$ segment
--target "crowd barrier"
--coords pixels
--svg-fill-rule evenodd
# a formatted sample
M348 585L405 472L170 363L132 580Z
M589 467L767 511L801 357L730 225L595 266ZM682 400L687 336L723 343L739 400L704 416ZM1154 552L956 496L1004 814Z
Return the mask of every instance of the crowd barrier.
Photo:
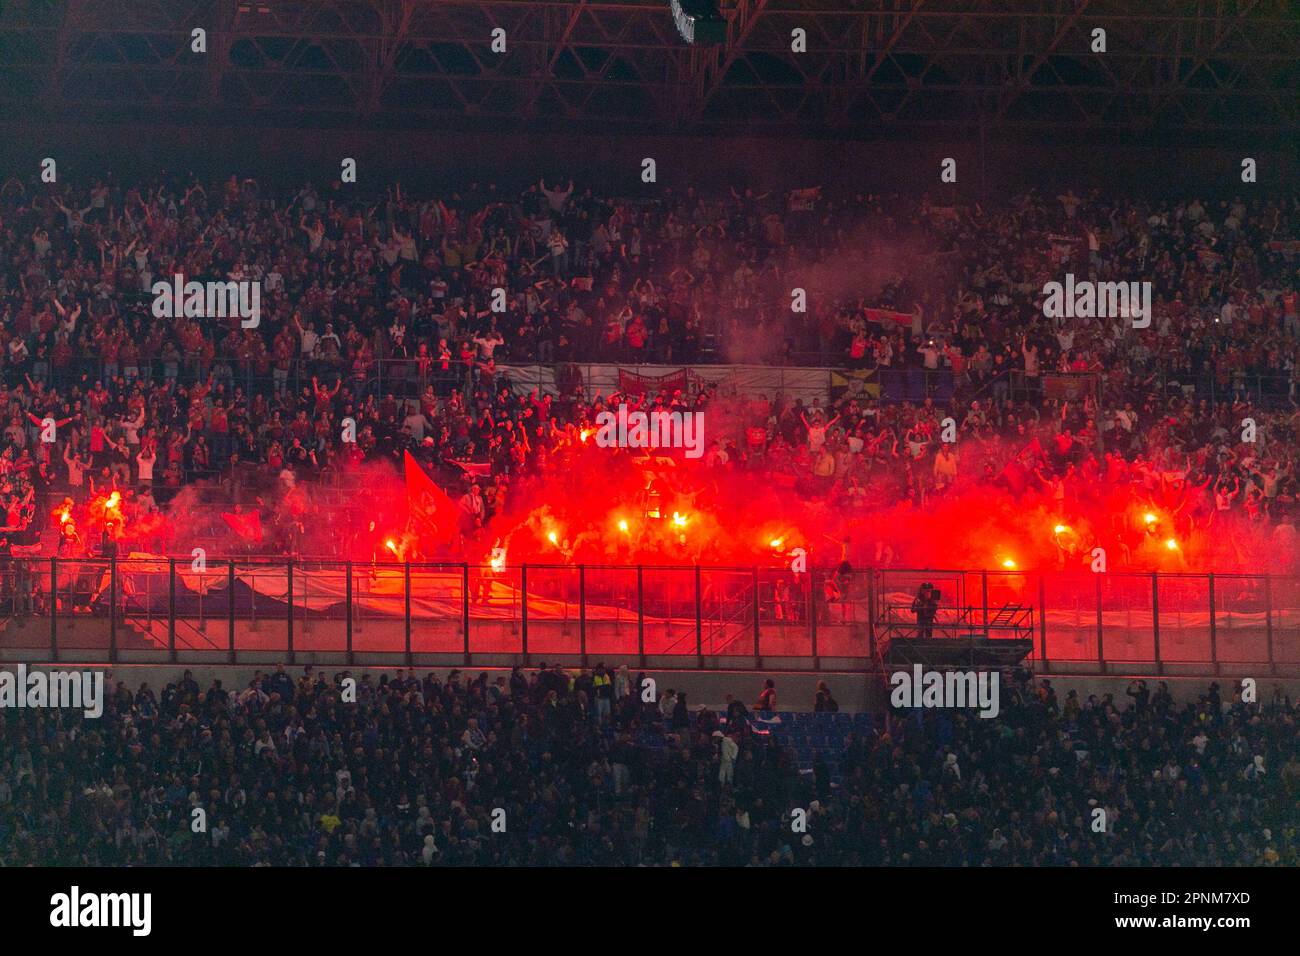
M1300 673L1300 579L1270 575L867 569L840 574L816 568L797 575L786 567L717 567L413 564L274 559L136 558L126 559L5 558L0 565L0 660L138 662L532 665L544 660L576 666L595 664L709 669L868 670L880 665L881 651L922 582L938 587L941 597L935 636L1033 639L1027 665L1038 671L1151 675L1242 673L1265 675ZM1019 632L998 627L998 621L1019 620Z

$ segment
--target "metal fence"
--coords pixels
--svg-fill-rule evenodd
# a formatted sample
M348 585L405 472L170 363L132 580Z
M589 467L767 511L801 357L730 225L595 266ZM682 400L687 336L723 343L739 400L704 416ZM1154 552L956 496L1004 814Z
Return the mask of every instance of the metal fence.
M400 399L418 396L430 385L441 391L469 387L478 379L458 361L447 374L413 359L373 359L360 370L339 361L294 359L286 370L276 371L267 364L220 358L207 362L187 355L172 363L156 358L131 365L105 362L100 356L86 355L75 358L67 368L53 368L47 360L2 369L7 384L21 384L24 373L45 384L63 388L84 381L101 381L117 377L189 385L206 380L209 373L231 393L236 387L248 394L271 394L278 391L302 392L314 376L331 385L341 378L359 396L392 394ZM851 368L840 353L827 351L790 353L784 363L770 363L777 384L764 389L807 399L856 390L860 376L884 402L919 402L928 398L943 406L957 397L998 401L1033 401L1043 396L1042 380L1027 379L1022 370L1010 369L979 383L968 372L958 376L949 368ZM1228 375L1215 367L1191 370L1163 362L1153 368L1131 369L1134 378L1154 372L1153 389L1166 398L1177 396L1214 405L1244 401L1269 409L1292 407L1298 377L1288 372L1235 371ZM498 353L499 376L510 371L533 382L547 380L547 374L563 366L582 382L592 382L592 369L614 364L632 372L644 366L646 357L612 352L603 361L539 362ZM698 369L703 379L718 380L718 370L729 366L717 356L698 356L695 360L652 364L656 368ZM825 372L825 381L810 386L806 376L793 374L811 369ZM1071 378L1069 374L1046 372L1043 378ZM847 374L847 383L837 384L836 372ZM1107 393L1108 401L1119 401L1123 396Z
M1029 663L1036 671L1140 674L1300 673L1300 579L1267 575L1151 574L869 569L839 575L818 568L797 575L786 568L428 564L380 564L321 560L243 559L199 562L189 557L148 559L4 559L0 564L0 660L143 662L445 664L495 666L552 662L716 669L867 670L876 666L892 628L923 581L933 584L942 594L935 636L1026 636L997 628L998 620L1031 621L1034 646Z

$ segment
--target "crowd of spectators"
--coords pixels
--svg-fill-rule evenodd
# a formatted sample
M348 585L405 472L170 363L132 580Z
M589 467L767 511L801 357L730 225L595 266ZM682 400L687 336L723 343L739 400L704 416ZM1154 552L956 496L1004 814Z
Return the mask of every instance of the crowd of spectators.
M847 508L946 493L974 481L1085 498L1101 478L1168 496L1197 521L1234 508L1254 519L1290 518L1296 498L1297 261L1294 255L1300 207L1294 200L1167 201L1027 193L996 205L803 189L783 192L668 190L643 199L604 197L573 184L541 181L517 191L477 182L434 198L401 187L361 199L341 185L283 191L233 176L223 183L159 181L50 186L9 180L0 190L1 406L8 415L0 458L0 499L10 537L31 538L32 500L119 488L134 519L196 480L222 486L230 499L288 482L342 477L362 460L399 459L405 449L459 477L454 461L484 465L495 486L528 469L546 468L599 410L626 400L679 409L728 406L729 431L712 431L707 466L748 470ZM859 372L831 394L806 402L789 395L719 396L713 389L596 395L576 384L571 363L591 361L695 363L739 358L768 362L813 361ZM1156 305L1149 330L1114 321L1044 318L1041 286L1068 271L1115 281L1151 281ZM179 275L198 280L261 282L260 325L244 329L240 319L155 318L152 284ZM887 402L878 394L880 374L901 369L929 372L948 383L924 401ZM554 363L559 395L520 392L498 364ZM1053 378L1058 372L1093 375L1077 392ZM939 439L947 416L960 430L955 449ZM806 312L791 310L794 288L809 293ZM343 441L345 419L357 423L356 442Z
M0 865L738 865L1064 866L1295 865L1300 862L1298 706L1280 695L1259 704L1224 698L1217 683L1192 702L1176 704L1166 687L1133 683L1123 705L1107 695L1058 697L1050 682L1020 671L1004 674L1001 714L991 721L964 711L895 711L869 732L849 736L839 753L818 752L810 774L798 772L793 753L770 731L776 692L769 681L753 712L729 696L725 712L692 705L672 690L648 703L628 670L594 670L469 675L360 675L352 693L339 675L260 673L245 688L201 687L190 673L160 689L117 683L99 720L58 709L7 710L0 722ZM806 811L806 832L794 827L795 809Z

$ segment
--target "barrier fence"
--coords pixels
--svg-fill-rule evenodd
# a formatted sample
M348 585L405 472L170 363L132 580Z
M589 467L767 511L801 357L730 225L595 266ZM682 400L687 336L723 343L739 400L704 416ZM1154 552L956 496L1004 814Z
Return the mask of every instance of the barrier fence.
M844 354L829 348L789 354L784 361L757 366L736 366L707 355L671 362L613 349L598 358L561 362L542 362L497 351L497 377L509 376L519 390L556 391L562 379L606 394L618 384L617 370L653 378L661 376L717 383L722 390L827 400L865 389L886 403L919 402L929 398L942 405L955 399L1034 401L1048 395L1071 395L1072 388L1053 389L1047 381L1085 380L1092 375L1048 372L1029 380L1019 368L980 378L969 372L955 375L952 369L891 368L851 363ZM10 386L22 384L25 375L49 387L64 388L80 382L106 381L121 376L130 381L191 385L211 378L230 394L238 387L248 395L288 391L297 394L317 377L329 386L340 379L359 397L392 394L398 398L417 398L429 385L442 394L470 387L476 379L459 361L448 374L416 359L374 359L359 368L336 361L294 359L282 370L265 364L220 357L209 362L188 355L175 361L145 360L130 366L107 361L97 355L82 355L65 367L53 367L45 360L5 367L0 374ZM1268 409L1291 408L1300 372L1239 370L1228 373L1217 367L1192 369L1164 361L1151 367L1129 368L1133 376L1155 375L1151 387L1161 395L1218 404L1248 401ZM1123 397L1108 391L1106 397L1111 403ZM1091 384L1083 391L1094 396Z
M786 568L514 565L497 568L460 563L382 564L290 559L209 560L202 566L188 557L147 559L3 559L0 563L0 659L34 661L508 665L608 663L661 668L831 670L872 669L910 611L912 598L923 581L940 589L932 636L951 639L1033 637L1029 665L1040 672L1215 675L1225 668L1261 674L1300 673L1300 579L1282 576L867 569L840 575L820 568L796 575Z

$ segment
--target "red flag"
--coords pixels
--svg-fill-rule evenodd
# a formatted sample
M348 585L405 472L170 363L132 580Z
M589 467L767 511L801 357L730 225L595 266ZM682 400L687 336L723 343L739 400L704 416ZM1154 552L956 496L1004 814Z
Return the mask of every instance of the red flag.
M244 540L256 543L260 543L263 539L263 533L259 513L255 511L248 513L222 513L222 518L231 529Z
M430 479L410 453L405 452L405 480L409 513L418 530L427 531L444 540L450 540L457 533L457 505L435 482Z
M912 326L914 314L882 309L865 309L864 313L867 321L883 325L888 322L892 322L902 326Z
M491 476L491 462L468 462L457 460L452 461L468 475L473 478L486 478Z
M652 390L662 393L684 390L687 385L688 371L684 369L658 376L644 375L619 368L619 390L626 395L642 395Z

